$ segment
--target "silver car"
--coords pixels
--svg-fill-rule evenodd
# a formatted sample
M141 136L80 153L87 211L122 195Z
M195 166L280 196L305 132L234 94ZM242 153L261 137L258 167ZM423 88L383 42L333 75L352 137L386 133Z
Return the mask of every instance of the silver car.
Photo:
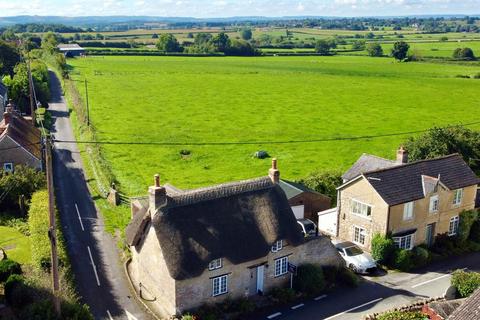
M371 272L375 270L377 266L375 261L370 254L365 252L359 247L355 244L351 242L343 242L335 244L337 250L346 263L346 266L356 273L366 274Z

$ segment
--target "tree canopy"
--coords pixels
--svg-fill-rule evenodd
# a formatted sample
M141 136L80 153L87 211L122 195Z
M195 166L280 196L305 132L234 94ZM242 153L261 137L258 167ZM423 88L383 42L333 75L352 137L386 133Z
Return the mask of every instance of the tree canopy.
M383 56L383 51L382 46L378 43L369 43L366 48L368 55L374 57L379 57Z
M476 58L472 49L470 48L459 48L455 49L453 54L453 58L457 59L468 60L475 60Z
M312 173L305 178L297 182L301 183L311 189L328 196L331 198L331 205L336 205L337 200L337 192L336 188L342 184L341 172L337 171L320 171Z
M169 52L180 52L181 50L180 46L176 37L172 34L165 33L160 36L156 46L160 51Z
M398 41L400 42L395 42L391 52L391 54L396 60L401 61L405 60L407 56L408 52L408 51L410 47L407 42L402 41Z
M321 55L330 55L330 50L336 48L336 43L334 39L321 39L316 42L315 47L316 52Z
M253 36L252 30L248 28L246 28L241 31L241 36L243 40L247 40L247 41L252 39L252 34Z
M13 76L14 72L14 68L16 64L20 61L20 55L15 46L11 44L4 41L0 40L0 75L9 74L7 75Z

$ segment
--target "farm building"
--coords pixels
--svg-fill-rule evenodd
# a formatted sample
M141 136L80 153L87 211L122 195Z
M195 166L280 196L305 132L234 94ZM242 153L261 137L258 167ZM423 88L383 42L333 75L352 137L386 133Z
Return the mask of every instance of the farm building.
M57 47L61 53L62 53L67 57L73 57L83 55L85 54L85 49L81 47L77 44L59 44Z

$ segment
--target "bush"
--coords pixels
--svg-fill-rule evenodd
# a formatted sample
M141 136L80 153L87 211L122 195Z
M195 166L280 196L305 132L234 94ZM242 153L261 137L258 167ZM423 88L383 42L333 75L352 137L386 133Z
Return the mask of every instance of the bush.
M470 240L480 243L480 220L476 220L472 225L470 232Z
M25 307L21 312L20 318L23 320L35 320L39 319L46 320L57 320L54 308L51 300L41 300L33 303ZM71 319L63 314L65 319ZM80 317L76 319L81 319Z
M350 287L357 287L359 282L359 279L357 275L351 270L347 268L342 268L338 273L337 277L337 281L342 284L346 285Z
M86 304L74 303L63 303L61 307L63 318L67 319L78 320L92 320L94 319L91 313L90 312L89 308Z
M452 254L454 252L455 248L455 243L454 243L452 238L447 235L449 234L441 234L436 236L435 242L431 249L434 252L443 256L447 256Z
M458 48L454 50L453 54L453 58L457 59L466 60L474 60L476 59L472 49L470 48Z
M310 174L305 178L297 182L304 185L311 189L328 196L331 198L331 205L335 206L337 201L337 192L336 187L342 184L341 172L335 171L325 171L321 172L314 172Z
M50 243L48 235L49 230L48 201L48 194L47 190L40 190L33 194L30 208L28 222L31 234L32 255L32 259L35 266L43 269L48 270L50 266Z
M25 280L21 275L13 274L7 280L4 286L4 290L5 298L7 304L14 308L21 308L31 303L33 300L30 288L25 284Z
M309 295L313 295L318 293L322 291L325 287L325 280L322 268L320 266L312 264L305 264L298 267L297 274L294 283L294 288L298 291L305 294Z
M452 274L451 283L456 289L460 297L463 298L467 297L471 294L478 288L480 287L480 273L474 272L466 272L461 270L457 270Z
M296 298L296 295L294 290L289 288L275 288L270 291L269 296L279 303L284 304L291 302Z
M396 250L394 255L394 259L393 263L395 268L402 271L407 271L411 270L413 266L412 257L412 252L408 250L400 249L401 250Z
M0 283L6 282L8 278L12 275L20 275L22 272L20 264L12 260L8 259L3 259L5 260L0 261Z
M477 74L473 75L473 78L476 79L480 79L480 73L475 73Z
M376 318L379 320L423 320L427 318L425 315L420 312L416 311L415 312L403 311L392 311L381 315Z
M413 263L415 267L422 267L426 265L430 262L431 258L430 252L426 248L422 247L415 247L413 250L413 254L412 259L413 257Z
M383 236L378 233L374 235L372 240L371 249L372 257L377 261L382 264L386 264L390 261L391 257L395 251L395 244L392 238Z
M338 274L340 270L339 269L338 267L334 266L324 266L323 268L322 266L325 281L327 285L334 285L337 279Z
M459 223L459 228L457 237L461 242L465 242L469 237L470 236L471 228L474 222L478 220L478 215L477 211L473 210L469 210L467 211L465 210L460 213L459 218L460 216Z

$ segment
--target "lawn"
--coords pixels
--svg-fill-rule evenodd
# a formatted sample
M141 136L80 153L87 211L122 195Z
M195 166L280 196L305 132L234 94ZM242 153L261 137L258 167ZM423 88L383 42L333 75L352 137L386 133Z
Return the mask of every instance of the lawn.
M188 145L103 145L104 153L123 191L130 195L144 194L151 183L153 173L160 173L162 181L184 188L189 188L265 175L270 164L270 159L260 160L251 157L256 150L264 150L278 158L282 176L289 179L298 179L317 169L346 169L364 152L392 158L395 150L408 135L355 140L327 141L314 141L320 139L379 135L427 129L431 127L478 121L480 80L455 78L460 74L474 74L480 72L479 64L461 65L426 63L396 63L390 58L336 56L332 57L257 57L253 58L223 57L198 58L186 57L91 57L68 60L73 68L72 76L82 93L84 77L88 79L91 118L100 141L175 143ZM185 156L180 155L184 148L191 153Z
M0 226L0 248L4 249L7 255L7 257L18 262L22 264L29 264L31 261L31 247L30 238L19 232L14 228L4 226Z

